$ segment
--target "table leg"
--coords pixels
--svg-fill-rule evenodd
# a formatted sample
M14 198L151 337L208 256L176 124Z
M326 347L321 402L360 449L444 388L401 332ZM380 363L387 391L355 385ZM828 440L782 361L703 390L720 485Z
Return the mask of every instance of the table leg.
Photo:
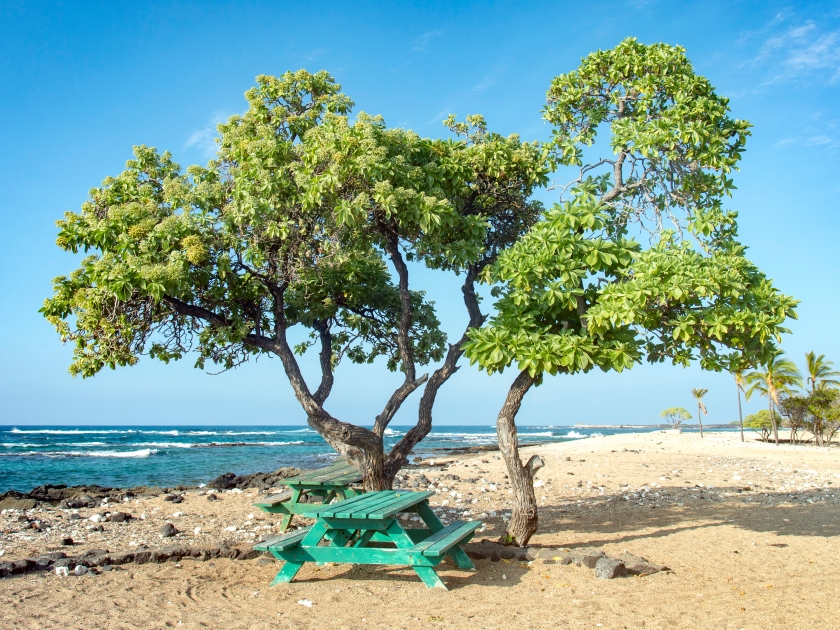
M289 513L282 514L282 517L279 526L279 530L281 533L286 531L291 521L293 514Z
M304 563L300 562L294 562L286 560L283 566L271 583L270 586L274 586L280 583L286 583L291 582Z
M281 583L288 583L294 578L304 563L295 561L285 560L282 568L271 583L271 586ZM299 544L303 545L316 546L327 532L326 524L317 521Z
M427 501L424 501L417 505L418 514L433 534L439 531L444 527L429 505ZM455 545L449 550L447 554L456 564L459 568L469 570L475 570L475 566L464 550L459 545Z
M407 549L413 547L415 543L396 519L393 519L385 530L398 548L403 548ZM411 567L427 587L448 590L445 585L432 567L411 566Z

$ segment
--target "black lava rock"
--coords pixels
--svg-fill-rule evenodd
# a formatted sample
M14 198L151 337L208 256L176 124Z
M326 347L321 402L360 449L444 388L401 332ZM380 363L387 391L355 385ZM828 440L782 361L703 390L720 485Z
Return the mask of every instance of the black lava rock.
M166 523L160 530L161 536L166 538L175 536L179 532L174 525L170 523Z

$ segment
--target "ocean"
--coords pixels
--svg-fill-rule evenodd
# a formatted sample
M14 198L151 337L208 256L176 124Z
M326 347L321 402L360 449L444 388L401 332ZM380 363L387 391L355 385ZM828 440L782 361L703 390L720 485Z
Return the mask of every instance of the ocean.
M308 469L329 465L337 455L316 432L306 426L184 426L180 427L130 426L0 426L0 492L15 490L26 492L42 484L97 485L113 487L197 485L208 482L227 471L242 474L272 471L284 466L293 466ZM413 452L424 458L444 455L447 449L496 444L495 426L442 426L435 428ZM597 435L655 430L661 427L541 427L519 427L520 443L528 444L574 440ZM386 448L395 444L408 428L396 426L386 430Z

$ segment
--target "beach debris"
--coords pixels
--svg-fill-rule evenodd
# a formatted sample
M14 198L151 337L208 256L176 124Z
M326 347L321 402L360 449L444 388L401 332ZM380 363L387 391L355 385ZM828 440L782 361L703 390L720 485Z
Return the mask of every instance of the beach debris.
M208 501L214 501L218 500L218 497L216 495L212 493L208 493L206 498L207 498Z
M72 546L74 543L73 539L70 537L65 537L61 539L61 545L68 546Z
M79 576L86 575L84 574L88 573L89 569L83 565L78 565L74 568L73 573L74 575Z
M161 527L160 531L160 535L165 538L172 537L179 533L179 532L174 525L170 523L166 523L165 525Z
M57 566L55 569L55 574L60 577L68 577L69 575L69 570L67 566Z
M313 603L313 602L307 599L302 599L297 601L297 603L305 607L310 608L312 607Z
M600 557L595 564L595 574L597 578L604 579L612 579L623 576L626 572L625 566L623 562L619 560L607 557Z

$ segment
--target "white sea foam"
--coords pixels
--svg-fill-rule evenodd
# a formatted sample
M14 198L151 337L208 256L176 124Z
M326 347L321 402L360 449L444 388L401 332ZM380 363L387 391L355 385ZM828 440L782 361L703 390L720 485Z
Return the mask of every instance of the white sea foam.
M79 457L93 457L116 458L145 458L157 453L158 449L147 449L149 448L130 451L93 451L87 452L75 451L44 453L51 455L59 455Z
M80 430L76 429L72 430L41 429L37 430L23 430L16 428L12 428L8 433L25 434L55 434L59 435L64 434L68 435L89 434L118 434L133 433L136 431L128 430Z
M402 435L403 433L399 431L396 431L390 428L386 428L383 435L390 436Z
M21 443L2 443L3 447L13 448L18 447L23 448L43 446L41 444Z
M21 453L3 453L3 457L13 456L28 457L37 456L41 456L53 458L64 457L83 457L106 458L145 458L157 453L158 449L140 449L131 451L32 451Z
M563 437L572 438L584 438L588 436L573 430L571 430Z
M144 442L140 443L136 443L131 445L134 446L157 447L162 448L190 448L194 445L188 443L170 442Z
M537 432L521 433L519 434L523 436L544 437L552 437L553 433L549 431L544 431L546 432Z

